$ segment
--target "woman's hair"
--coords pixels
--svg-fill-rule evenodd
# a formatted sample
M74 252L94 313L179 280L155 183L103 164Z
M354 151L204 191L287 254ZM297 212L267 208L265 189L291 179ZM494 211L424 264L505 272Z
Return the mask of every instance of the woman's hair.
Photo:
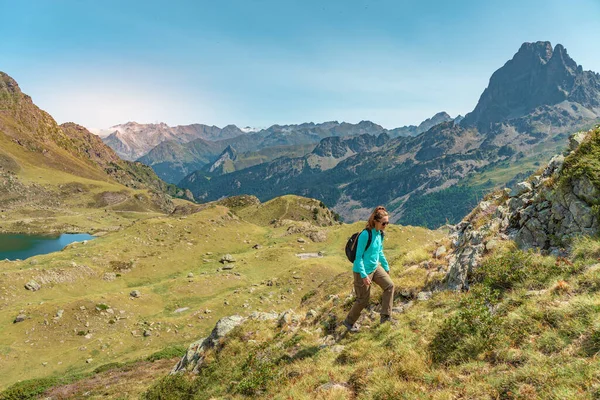
M366 229L374 229L375 227L375 221L380 221L384 216L388 216L388 212L386 211L385 207L381 206L377 206L374 210L369 218L368 223L367 221Z

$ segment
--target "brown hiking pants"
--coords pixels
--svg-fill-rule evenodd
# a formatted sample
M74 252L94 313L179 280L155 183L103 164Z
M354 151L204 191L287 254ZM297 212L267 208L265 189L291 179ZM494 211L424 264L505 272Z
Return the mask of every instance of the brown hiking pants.
M394 284L386 271L379 265L374 272L368 275L372 282L377 284L383 290L381 306L381 315L391 315L393 302L394 288ZM354 324L358 319L362 310L369 304L370 294L372 285L368 286L364 285L363 280L359 273L354 272L354 288L356 296L356 299L346 319L349 324Z

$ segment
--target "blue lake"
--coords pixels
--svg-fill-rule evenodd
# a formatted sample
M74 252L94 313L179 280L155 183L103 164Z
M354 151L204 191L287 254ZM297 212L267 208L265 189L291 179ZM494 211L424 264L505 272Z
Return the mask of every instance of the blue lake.
M96 238L88 234L62 234L58 236L24 235L20 234L0 234L0 260L9 259L9 260L24 259L37 255L50 253L61 250L67 245L73 242L79 242Z

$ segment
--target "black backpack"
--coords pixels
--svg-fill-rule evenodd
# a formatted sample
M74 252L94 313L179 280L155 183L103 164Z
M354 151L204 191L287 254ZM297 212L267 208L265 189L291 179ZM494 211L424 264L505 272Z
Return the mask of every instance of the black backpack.
M348 240L345 248L346 256L350 262L354 262L356 258L356 251L357 253L356 245L358 241L358 237L362 232L362 231L353 234ZM372 241L372 233L370 229L366 229L369 236L367 244L365 248L365 252L368 249Z

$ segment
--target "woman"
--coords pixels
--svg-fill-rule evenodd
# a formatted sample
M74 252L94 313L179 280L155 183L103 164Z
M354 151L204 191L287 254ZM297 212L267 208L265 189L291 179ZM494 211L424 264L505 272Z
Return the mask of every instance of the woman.
M353 333L359 330L355 323L358 319L362 310L368 305L370 297L371 283L374 282L381 287L383 291L380 318L381 323L389 322L393 303L394 285L389 275L389 265L383 253L383 244L384 232L389 222L389 216L384 206L378 206L371 215L365 228L357 238L356 258L353 265L354 285L356 300L343 324L349 331ZM366 250L370 232L366 230L371 230L372 241Z

